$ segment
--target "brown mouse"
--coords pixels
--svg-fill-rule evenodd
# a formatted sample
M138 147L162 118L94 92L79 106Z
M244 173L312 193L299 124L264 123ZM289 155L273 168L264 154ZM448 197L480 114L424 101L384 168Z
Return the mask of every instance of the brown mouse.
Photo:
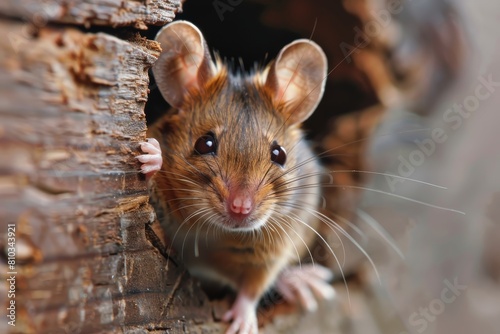
M298 302L307 309L314 309L317 305L315 297L330 298L335 293L327 282L331 277L330 271L318 265L305 265L293 267L307 251L317 234L316 230L320 222L316 210L321 198L320 178L323 171L303 135L301 125L313 112L321 99L327 74L327 60L321 48L311 40L297 40L284 47L275 60L265 68L252 74L232 73L220 59L213 60L201 32L188 21L176 21L162 28L156 38L163 50L152 70L160 91L172 108L148 130L149 140L140 147L146 154L138 156L143 172L150 179L152 198L158 209L168 215L160 218L172 245L192 275L232 287L237 293L233 307L224 315L223 320L232 322L226 333L258 333L256 309L261 296L271 287L275 287L286 300Z

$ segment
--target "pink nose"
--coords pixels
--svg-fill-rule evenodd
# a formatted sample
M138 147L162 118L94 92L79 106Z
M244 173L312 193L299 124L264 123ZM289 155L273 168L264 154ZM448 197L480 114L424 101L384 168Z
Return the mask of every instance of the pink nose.
M250 214L253 208L253 204L252 200L249 195L241 194L236 194L234 198L232 200L230 206L230 210L235 214L246 215Z

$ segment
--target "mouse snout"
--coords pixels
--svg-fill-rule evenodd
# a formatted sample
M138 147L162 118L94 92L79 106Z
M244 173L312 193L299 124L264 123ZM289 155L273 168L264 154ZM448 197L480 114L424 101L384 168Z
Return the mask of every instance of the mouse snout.
M228 211L232 218L243 219L250 215L253 210L254 206L254 201L252 197L248 192L240 191L236 190L231 192L228 201Z
M252 202L251 198L247 195L243 195L239 194L233 200L231 204L231 209L233 213L249 214L251 212L252 208Z

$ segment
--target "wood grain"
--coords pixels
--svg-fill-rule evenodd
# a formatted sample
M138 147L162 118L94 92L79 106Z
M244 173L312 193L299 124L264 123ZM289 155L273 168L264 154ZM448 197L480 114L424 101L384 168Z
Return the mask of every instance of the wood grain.
M149 25L163 25L173 20L175 13L181 11L182 0L160 0L156 1L142 0L87 0L83 1L73 0L46 0L42 1L32 0L8 0L0 2L0 13L9 16L21 18L39 25L44 25L48 22L66 23L84 25L88 27L92 25L117 27L120 26L132 26L139 29L147 29Z
M11 333L91 333L105 330L116 333L127 332L134 328L169 329L178 333L192 321L207 322L211 317L206 298L181 269L171 264L167 272L167 260L146 235L146 227L154 224L154 212L148 202L148 191L134 156L139 153L137 144L145 138L146 125L143 110L147 99L149 78L147 71L158 55L159 47L155 42L140 39L125 41L102 33L86 34L70 28L42 28L36 37L25 35L26 25L17 21L0 20L0 31L8 32L10 38L0 40L0 142L2 157L0 161L0 229L3 250L7 224L16 224L16 240L18 248L17 279L16 284L17 324ZM7 332L6 321L0 321L0 332ZM0 298L5 301L7 294L3 283ZM8 271L6 265L1 263L2 275Z

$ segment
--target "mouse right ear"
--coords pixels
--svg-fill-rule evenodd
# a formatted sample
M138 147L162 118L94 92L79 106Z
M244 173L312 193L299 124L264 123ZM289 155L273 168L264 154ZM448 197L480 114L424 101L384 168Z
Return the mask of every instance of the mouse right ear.
M155 40L161 44L162 51L158 59L153 66L153 72L156 82L163 97L170 105L176 108L181 108L186 96L191 89L200 89L215 74L215 68L206 43L199 29L191 23L186 21L175 21L162 28L158 33Z

